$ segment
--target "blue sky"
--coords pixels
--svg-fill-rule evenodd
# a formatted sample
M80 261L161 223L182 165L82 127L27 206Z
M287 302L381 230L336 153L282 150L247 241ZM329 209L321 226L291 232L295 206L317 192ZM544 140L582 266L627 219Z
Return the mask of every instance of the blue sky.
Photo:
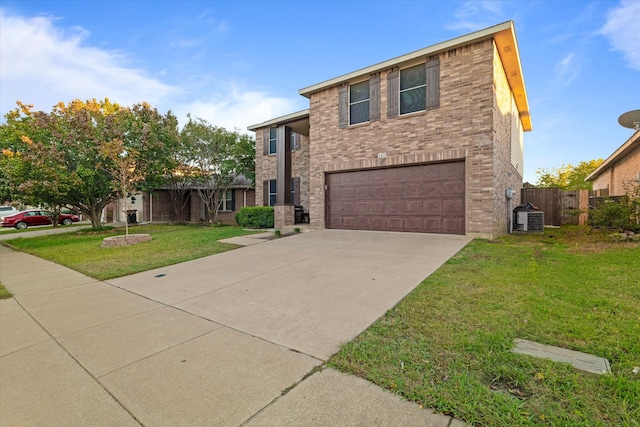
M416 1L185 1L95 0L68 1L2 0L0 4L0 115L14 108L17 99L48 112L58 101L107 97L123 106L146 100L163 112L171 109L183 123L187 113L207 119L215 125L246 130L246 126L309 107L307 99L297 94L299 89L406 53L509 20L514 20L534 130L525 134L525 181L537 182L536 170L608 156L633 134L616 122L620 114L640 107L640 1Z

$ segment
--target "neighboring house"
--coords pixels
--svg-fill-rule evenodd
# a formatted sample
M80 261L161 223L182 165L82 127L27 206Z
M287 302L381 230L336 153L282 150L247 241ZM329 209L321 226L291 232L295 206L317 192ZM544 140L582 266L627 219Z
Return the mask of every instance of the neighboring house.
M584 180L593 182L593 190L608 190L608 196L618 196L626 194L626 189L630 184L640 185L640 130L636 130L634 134Z
M309 99L310 108L248 127L256 133L256 202L274 206L276 227L294 223L294 206L301 206L309 216L311 225L330 228L464 234L494 238L506 232L511 214L505 192L508 187L516 191L511 206L518 206L523 173L523 132L531 130L530 115L513 22L506 23L444 42L301 89L299 93Z
M136 222L173 222L177 221L171 201L169 191L165 189L157 189L151 193L135 194L133 198L121 199L106 207L102 222L125 221L127 217L125 210L135 210L135 216ZM220 201L220 207L218 219L224 224L235 225L235 216L241 207L255 205L255 192L251 180L241 175L233 181L227 190L224 199ZM197 189L193 187L187 195L188 201L183 211L182 220L186 222L208 222L205 206L198 194Z

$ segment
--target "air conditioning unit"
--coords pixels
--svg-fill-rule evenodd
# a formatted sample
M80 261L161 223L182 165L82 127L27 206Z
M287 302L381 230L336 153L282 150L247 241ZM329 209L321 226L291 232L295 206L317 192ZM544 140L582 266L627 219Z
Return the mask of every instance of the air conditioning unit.
M516 228L520 231L537 232L544 232L544 213L541 211L517 211L517 226Z

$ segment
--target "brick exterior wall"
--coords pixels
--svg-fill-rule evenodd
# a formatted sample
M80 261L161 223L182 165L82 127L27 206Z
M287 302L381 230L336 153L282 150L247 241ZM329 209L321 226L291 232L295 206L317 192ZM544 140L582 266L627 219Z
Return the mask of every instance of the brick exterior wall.
M522 128L510 89L493 40L485 40L439 54L440 66L440 106L435 109L387 119L387 75L392 69L380 71L380 120L343 128L338 127L338 86L310 94L310 136L303 139L302 151L292 154L292 176L303 176L303 205L309 208L311 225L325 227L325 172L464 159L466 172L466 234L494 238L506 232L508 215L505 188L512 187L517 193L513 203L517 204L523 177L511 160L520 158L521 154L513 153L514 139L517 146L522 147ZM262 179L275 179L275 156L262 156L262 128L256 131L256 204L262 204ZM378 158L379 153L384 153L386 158Z
M509 225L508 221L512 216L511 210L520 204L520 195L522 186L523 156L523 131L518 111L497 50L494 47L493 61L494 75L494 129L493 204L493 220L491 236L496 237L506 233ZM509 205L505 193L509 186L516 192Z
M624 195L626 192L625 187L632 183L639 184L637 180L640 178L640 133L638 133L631 138L635 137L635 147L630 151L607 167L593 182L593 190L605 189L609 188L609 195L612 196Z

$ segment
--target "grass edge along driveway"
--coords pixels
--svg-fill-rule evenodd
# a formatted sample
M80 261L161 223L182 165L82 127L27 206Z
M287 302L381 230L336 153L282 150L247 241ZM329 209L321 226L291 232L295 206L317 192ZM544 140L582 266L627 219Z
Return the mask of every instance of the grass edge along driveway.
M219 240L254 233L235 226L208 227L199 225L147 225L130 228L130 234L143 233L152 235L151 241L133 245L109 248L100 247L102 240L106 237L124 234L124 229L114 229L99 231L88 229L63 234L6 240L6 243L22 251L60 264L99 280L105 280L191 260L238 248L238 246L219 242Z
M595 425L638 426L640 421L640 375L635 368L640 365L640 243L613 243L607 233L574 226L547 230L545 234L511 235L494 241L474 240L361 335L343 347L329 362L330 366L360 376L421 405L477 425ZM602 356L610 361L613 373L603 376L579 372L569 365L511 353L515 337Z

